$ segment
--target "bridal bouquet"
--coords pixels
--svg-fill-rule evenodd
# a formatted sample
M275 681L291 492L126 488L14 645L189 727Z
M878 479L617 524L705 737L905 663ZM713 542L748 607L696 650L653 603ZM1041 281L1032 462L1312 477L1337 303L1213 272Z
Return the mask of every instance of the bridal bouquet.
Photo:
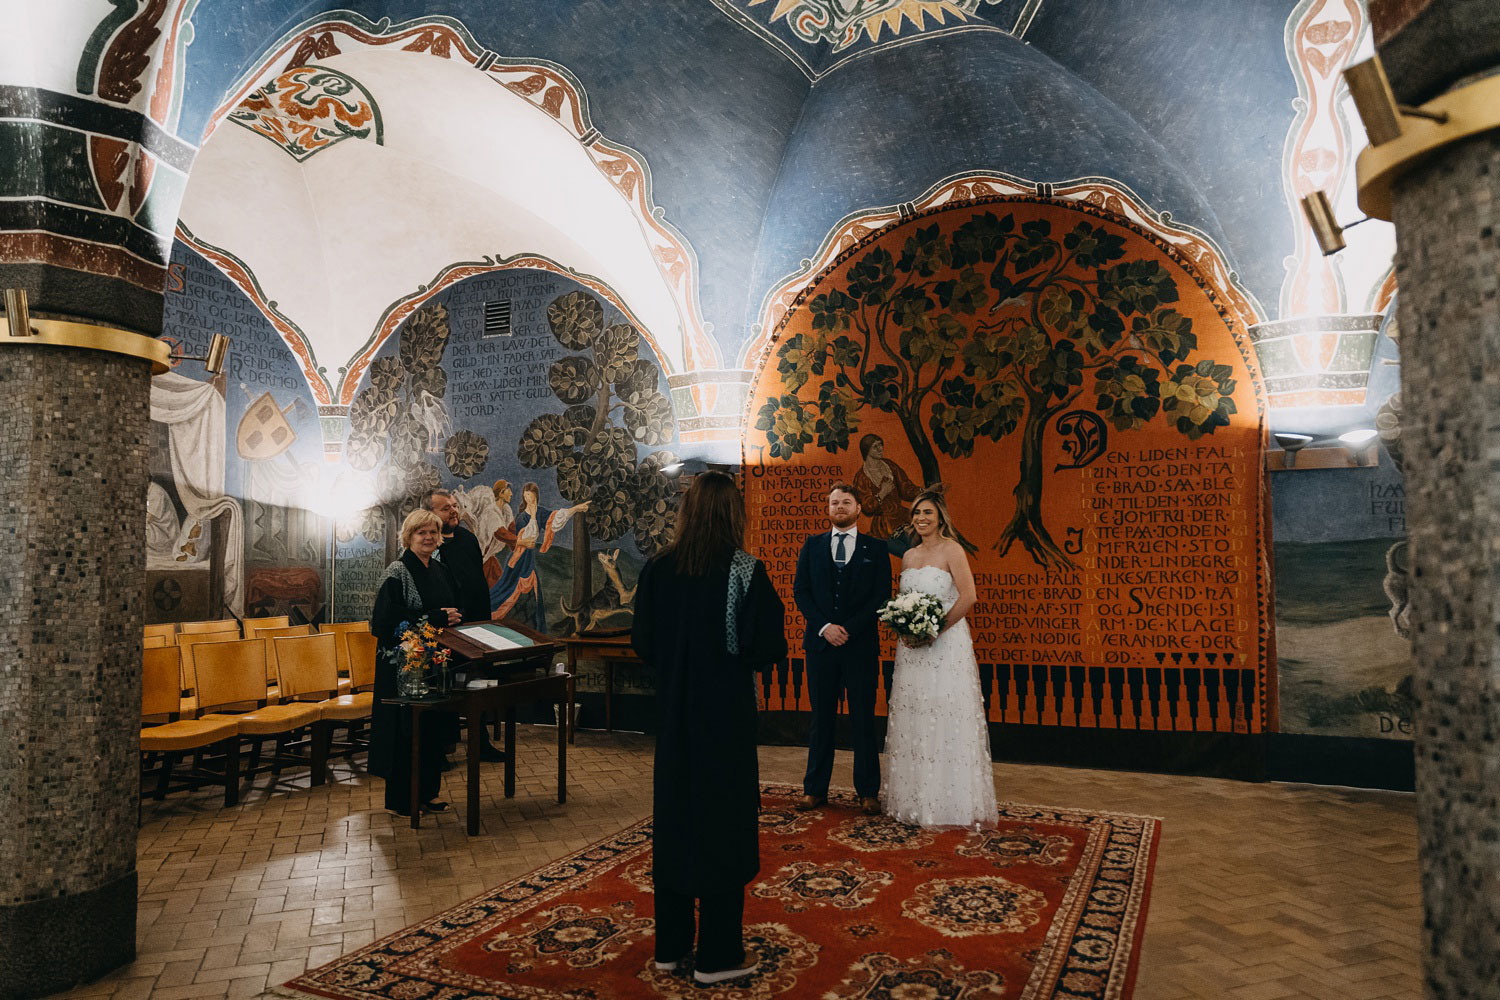
M932 594L920 591L903 591L887 602L879 612L879 619L894 631L898 637L923 642L930 641L936 638L946 617L946 612L940 599Z

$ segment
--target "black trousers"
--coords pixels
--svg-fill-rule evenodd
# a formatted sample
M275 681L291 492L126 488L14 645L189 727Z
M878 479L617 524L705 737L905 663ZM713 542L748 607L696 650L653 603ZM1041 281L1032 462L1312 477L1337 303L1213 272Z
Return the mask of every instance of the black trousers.
M694 966L697 971L716 972L737 967L744 961L743 930L744 891L743 887L730 892L697 898L696 954ZM668 962L680 960L692 952L695 938L694 897L681 894L656 883L654 889L656 932L655 961Z
M854 754L853 776L857 794L862 797L877 797L880 789L880 767L874 714L877 678L879 673L878 655L846 655L826 653L807 657L810 690L811 726L807 767L803 786L805 795L821 797L827 794L834 760L837 708L841 694L847 699Z
M414 805L409 802L411 773L411 711L403 708L399 712L400 721L395 741L391 772L387 777L385 787L385 808L409 815ZM440 713L424 713L419 736L419 758L418 785L420 799L416 806L435 799L441 790L441 764L445 739L444 725L433 717Z

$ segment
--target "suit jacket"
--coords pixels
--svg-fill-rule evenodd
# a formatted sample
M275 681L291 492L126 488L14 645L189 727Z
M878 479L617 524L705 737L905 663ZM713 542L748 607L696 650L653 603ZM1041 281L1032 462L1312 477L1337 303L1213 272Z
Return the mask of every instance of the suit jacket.
M832 608L834 567L830 530L808 537L800 551L794 585L794 599L805 620L804 649L811 659L820 655L878 656L878 612L891 596L892 572L886 541L861 532L856 536L854 550L848 559L844 609L840 619L835 619ZM834 647L818 633L828 623L842 625L851 635L844 647Z
M482 552L476 537L463 525L454 526L453 534L444 541L439 550L439 558L448 568L458 589L458 607L464 622L489 620L491 613L489 586L484 575Z

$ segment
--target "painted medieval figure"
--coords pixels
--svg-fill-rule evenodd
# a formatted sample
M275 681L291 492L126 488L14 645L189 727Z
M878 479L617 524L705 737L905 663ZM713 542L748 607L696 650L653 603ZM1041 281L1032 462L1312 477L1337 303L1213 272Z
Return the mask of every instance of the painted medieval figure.
M899 466L884 457L884 441L877 433L863 435L859 445L863 463L854 476L852 483L863 512L870 517L869 533L878 538L889 539L907 521L905 505L914 500L920 489Z
M697 477L681 501L673 545L647 563L640 573L631 646L656 671L659 729L654 760L654 824L652 857L656 927L655 957L658 969L675 968L695 950L694 904L697 900L695 979L702 984L730 979L753 972L758 958L746 954L743 938L744 890L759 872L756 672L786 657L784 607L762 562L744 551L745 504L731 477L710 471Z
M547 631L546 615L537 572L537 555L549 550L557 534L574 515L587 510L588 501L554 512L540 506L538 484L529 481L522 489L522 509L511 528L501 529L500 538L512 547L500 577L491 588L490 597L493 618L498 620L507 617L524 594L535 594L534 626L540 631Z

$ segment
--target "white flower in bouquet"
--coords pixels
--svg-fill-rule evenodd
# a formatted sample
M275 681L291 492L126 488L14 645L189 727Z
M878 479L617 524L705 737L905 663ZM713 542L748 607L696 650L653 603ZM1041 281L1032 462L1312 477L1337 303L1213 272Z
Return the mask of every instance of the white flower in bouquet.
M879 613L879 619L901 637L924 641L936 638L946 617L946 613L942 601L933 594L914 590L900 592L883 606Z

